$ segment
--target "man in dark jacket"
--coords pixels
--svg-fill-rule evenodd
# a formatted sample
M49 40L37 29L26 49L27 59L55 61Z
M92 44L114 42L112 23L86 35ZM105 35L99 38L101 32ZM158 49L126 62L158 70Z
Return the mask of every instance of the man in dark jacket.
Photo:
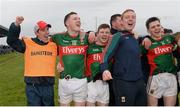
M103 76L103 80L110 80L112 79L113 90L115 95L115 105L121 106L134 105L146 105L146 100L147 102L146 95L146 91L144 83L143 76L141 69L140 51L138 42L134 36L133 31L136 21L136 15L133 9L128 9L124 11L122 15L123 31L117 33L113 35L111 42L109 42L108 46L103 59L103 63L101 65L101 70L103 73L102 78ZM113 72L111 73L108 69L108 62L113 56L114 58L115 62L113 66Z
M35 25L34 30L36 37L34 38L24 38L21 40L19 39L20 29L21 31L20 25L23 21L25 19L21 16L18 16L15 22L11 24L10 28L8 33L7 42L12 48L21 53L24 53L25 63L24 78L26 85L26 90L27 102L28 106L53 106L54 104L54 86L55 78L54 80L55 72L55 68L57 52L57 48L55 43L49 41L49 28L52 26L43 21L40 21Z

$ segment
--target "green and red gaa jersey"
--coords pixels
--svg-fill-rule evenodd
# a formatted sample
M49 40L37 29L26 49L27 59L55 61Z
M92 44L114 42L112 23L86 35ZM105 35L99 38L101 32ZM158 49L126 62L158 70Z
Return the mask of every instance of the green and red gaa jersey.
M96 75L96 74L100 72L100 63L102 59L102 55L103 49L106 47L104 46L96 45L95 43L90 45L89 44L88 50L87 54L88 52L87 63L87 67L86 76L88 77L92 77L93 79Z
M60 59L59 59L61 64L64 68L64 70L61 74L60 72L60 77L63 78L67 75L70 75L72 77L79 78L79 79L83 78L85 74L86 62L86 54L88 46L88 39L87 35L79 35L76 37L75 38L71 37L70 36L68 33L65 33L61 34L56 34L52 36L52 40L57 44L59 51L59 55Z
M148 59L148 63L150 64L150 76L153 75L155 75L159 73L165 72L172 73L176 73L177 69L174 63L173 55L172 53L175 42L174 37L170 35L164 37L160 40L155 40L151 38L152 45L151 45L149 49L147 51L142 45L142 53L147 55Z

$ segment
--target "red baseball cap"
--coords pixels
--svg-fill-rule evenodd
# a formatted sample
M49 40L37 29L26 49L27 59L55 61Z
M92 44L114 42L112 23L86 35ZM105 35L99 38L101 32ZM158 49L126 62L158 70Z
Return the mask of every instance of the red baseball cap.
M47 27L51 28L51 25L46 23L45 21L38 21L35 26L34 28L34 32L36 32L40 29L41 30L43 30Z

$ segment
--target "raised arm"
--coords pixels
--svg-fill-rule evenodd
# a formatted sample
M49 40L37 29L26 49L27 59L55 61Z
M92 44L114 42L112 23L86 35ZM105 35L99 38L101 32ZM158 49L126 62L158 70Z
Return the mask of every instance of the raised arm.
M23 22L24 18L21 16L17 16L16 19L16 21L11 24L8 32L7 39L7 44L17 51L23 53L25 52L25 48L26 48L24 41L19 39L20 30L21 30L20 24Z

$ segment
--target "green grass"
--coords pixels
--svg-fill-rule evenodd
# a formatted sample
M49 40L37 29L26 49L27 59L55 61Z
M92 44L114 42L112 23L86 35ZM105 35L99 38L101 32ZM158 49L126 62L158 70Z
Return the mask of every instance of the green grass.
M14 106L12 105L19 106L23 106L27 105L26 102L25 90L24 75L23 77L24 61L23 54L15 53L10 53L12 54L0 55L0 106ZM56 76L55 89L55 105L58 105L58 102L57 97L58 99L57 90L58 85L57 87L58 81L57 83L57 78Z

